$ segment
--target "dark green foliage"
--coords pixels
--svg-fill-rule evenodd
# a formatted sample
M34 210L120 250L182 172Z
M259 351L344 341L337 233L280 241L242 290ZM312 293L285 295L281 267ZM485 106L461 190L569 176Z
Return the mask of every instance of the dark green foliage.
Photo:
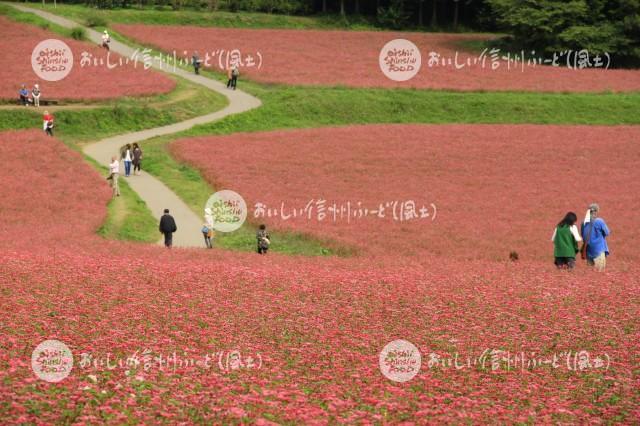
M616 67L640 65L640 0L487 0L493 11L497 22L512 35L507 44L514 49L536 50L550 57L553 53L567 50L578 51L586 49L590 55L609 53L612 57L612 66Z
M80 27L76 27L71 30L70 35L73 39L78 40L85 40L86 38L86 32L84 28Z
M91 28L100 27L104 27L108 26L107 20L105 18L98 14L93 14L87 18L85 24L86 26Z
M377 22L383 27L394 29L400 29L405 28L409 20L410 16L404 9L404 5L402 0L393 0L388 7L380 7L377 12Z

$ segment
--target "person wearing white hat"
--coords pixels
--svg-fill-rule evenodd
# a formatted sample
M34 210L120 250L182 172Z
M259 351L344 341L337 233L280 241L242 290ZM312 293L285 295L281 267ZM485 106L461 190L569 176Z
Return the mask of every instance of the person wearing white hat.
M32 94L34 105L35 107L39 107L39 102L41 94L41 92L38 84L35 84L33 89L32 90Z
M214 223L213 218L213 212L211 208L210 207L206 207L204 211L205 211L205 216L204 214L205 221L210 228L213 228Z
M609 255L609 251L606 239L610 234L610 231L603 219L599 217L599 205L593 202L589 207L585 216L584 222L582 226L582 236L586 247L584 247L585 255L588 265L593 266L600 272L604 271L606 264L606 259Z
M110 175L106 179L111 181L112 193L112 199L120 195L119 185L118 181L119 175L119 162L116 156L112 156L109 166Z

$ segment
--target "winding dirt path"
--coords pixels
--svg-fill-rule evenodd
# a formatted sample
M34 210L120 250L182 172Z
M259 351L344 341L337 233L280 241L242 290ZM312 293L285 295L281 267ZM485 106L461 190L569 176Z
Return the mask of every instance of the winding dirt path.
M230 101L225 108L216 112L173 124L120 135L101 140L86 146L83 152L101 164L107 165L113 155L118 155L119 148L128 143L140 142L153 137L171 134L186 130L196 125L214 122L230 115L248 111L261 105L261 100L239 90L230 91L221 83L180 69L164 66L154 63L153 67L164 72L176 75L224 95ZM204 243L200 231L204 218L195 213L170 189L158 179L143 171L140 176L133 176L127 179L127 183L145 202L152 213L159 218L165 208L169 208L177 223L178 231L174 234L173 243L175 247L203 247ZM35 14L51 22L66 28L83 27L80 24L54 14L13 3L7 3L21 11ZM129 58L136 50L112 38L110 50ZM89 40L97 44L101 44L101 33L90 28L84 27Z

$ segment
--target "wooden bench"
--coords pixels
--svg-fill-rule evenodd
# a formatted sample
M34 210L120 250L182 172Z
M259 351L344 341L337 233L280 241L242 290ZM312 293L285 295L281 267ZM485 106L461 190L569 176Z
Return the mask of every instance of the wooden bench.
M45 99L40 99L39 103L40 105L41 106L58 105L58 101L57 100ZM23 101L19 99L15 102L19 105L23 105ZM33 99L30 98L28 104L29 105L34 105L33 103Z

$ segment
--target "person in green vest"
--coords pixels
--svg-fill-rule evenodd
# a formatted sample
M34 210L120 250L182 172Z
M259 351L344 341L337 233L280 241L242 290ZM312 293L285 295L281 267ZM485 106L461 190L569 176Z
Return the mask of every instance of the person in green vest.
M565 216L562 221L560 221L555 229L551 240L554 244L554 250L555 264L558 269L573 269L575 265L575 257L579 250L578 245L582 240L576 225L577 217L574 212L568 212Z

